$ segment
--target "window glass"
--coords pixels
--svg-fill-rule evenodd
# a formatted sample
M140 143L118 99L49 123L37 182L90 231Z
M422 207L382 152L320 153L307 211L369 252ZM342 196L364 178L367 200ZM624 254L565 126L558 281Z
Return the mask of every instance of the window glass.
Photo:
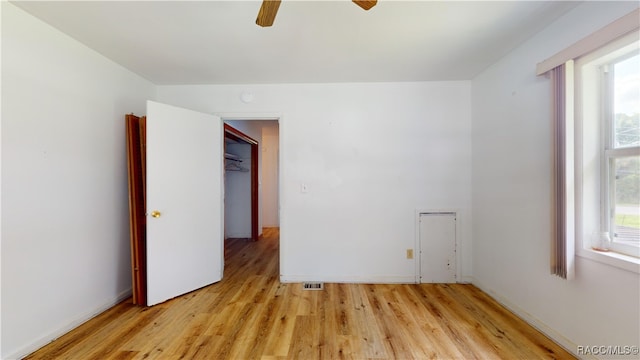
M640 246L640 156L632 156L613 159L614 163L615 179L615 204L614 210L615 230L614 237L615 241L623 241L630 245Z
M614 134L613 148L631 147L640 146L640 56L639 54L614 64L614 105Z

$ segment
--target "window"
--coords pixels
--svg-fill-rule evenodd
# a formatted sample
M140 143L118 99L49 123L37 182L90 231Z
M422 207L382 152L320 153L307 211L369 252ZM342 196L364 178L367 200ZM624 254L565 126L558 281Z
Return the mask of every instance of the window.
M605 113L603 121L605 128L606 137L603 155L607 169L604 171L606 178L602 181L604 198L604 222L607 226L611 242L611 249L623 253L635 256L640 256L640 56L636 50L602 67L605 86L603 97Z
M581 158L577 163L581 179L579 195L583 247L603 252L609 251L640 258L640 52L636 34L620 39L599 50L576 60L576 113L577 135L579 139L576 144Z
M640 183L640 152L638 119L640 110L640 30L638 22L640 8L630 12L541 62L536 65L536 74L550 78L552 149L551 217L552 221L550 261L550 273L569 280L575 277L575 254L640 274Z

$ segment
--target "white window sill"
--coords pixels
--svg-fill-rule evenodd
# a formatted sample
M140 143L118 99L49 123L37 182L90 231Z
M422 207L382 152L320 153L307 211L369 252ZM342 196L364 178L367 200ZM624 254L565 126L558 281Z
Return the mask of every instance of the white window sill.
M578 248L576 255L582 257L632 272L640 274L640 258L638 258L611 251L605 252L597 251L590 249L582 249Z

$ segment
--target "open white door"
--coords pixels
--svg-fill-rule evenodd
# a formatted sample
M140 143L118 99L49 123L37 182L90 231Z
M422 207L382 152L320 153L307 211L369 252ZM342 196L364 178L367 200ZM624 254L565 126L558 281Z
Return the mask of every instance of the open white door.
M146 137L147 235L147 305L153 305L221 280L223 271L223 189L222 178L223 164L222 123L219 117L150 101L147 104Z

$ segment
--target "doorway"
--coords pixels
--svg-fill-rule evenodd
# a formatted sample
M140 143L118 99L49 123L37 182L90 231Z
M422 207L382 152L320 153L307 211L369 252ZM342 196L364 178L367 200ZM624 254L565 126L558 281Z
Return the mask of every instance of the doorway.
M139 118L131 114L126 116L127 157L129 174L129 186L133 304L151 306L222 280L224 263L223 254L223 142L223 131L220 117L153 101L147 101L146 117Z
M126 116L131 239L133 304L150 306L221 280L224 266L224 188L224 132L220 117L156 102L147 101L147 117L138 118L132 114ZM254 175L252 196L255 200L251 212L257 226L251 225L251 237L258 240L261 227L260 190L259 177ZM250 142L252 157L260 159L258 142ZM253 174L259 175L259 161L253 161ZM178 274L174 270L176 262L183 265L177 266L182 272ZM153 184L153 191L146 185ZM267 120L275 120L276 126L278 117ZM235 133L237 140L242 137Z
M224 180L225 187L224 208L225 215L224 232L224 238L248 238L252 240L257 240L260 234L259 223L259 203L258 188L259 176L258 172L259 156L259 142L231 125L224 123L224 159L225 163Z
M237 198L239 191L247 195L249 172L238 167L251 168L252 181L251 192L253 199L252 204L251 221L254 228L252 239L257 240L261 238L263 229L280 228L279 204L280 192L279 186L280 170L279 162L280 160L279 117L261 118L227 117L222 116L225 128L225 153L233 157L235 151L243 162L226 159L226 163L233 171L225 174L225 224L230 226L229 231L225 231L225 238L247 237L236 231L241 223L245 230L249 220L247 208L247 199ZM229 135L234 130L253 140L258 145L252 146L253 160L246 161L249 147L248 143ZM244 212L237 208L236 200L244 201ZM236 181L231 185L229 181Z

